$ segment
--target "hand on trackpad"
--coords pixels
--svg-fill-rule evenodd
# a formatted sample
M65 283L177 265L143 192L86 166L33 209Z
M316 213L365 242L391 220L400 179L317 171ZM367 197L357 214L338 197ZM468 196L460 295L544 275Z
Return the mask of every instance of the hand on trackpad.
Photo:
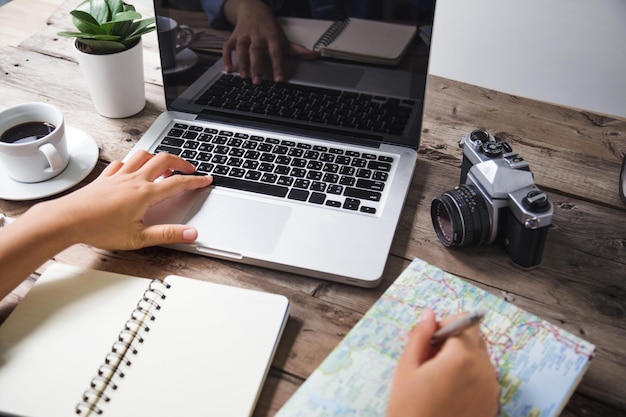
M196 200L193 207L188 213L185 223L198 229L199 235L197 244L208 248L239 253L245 252L268 253L272 252L288 220L292 210L290 207L222 194L214 192L203 192Z

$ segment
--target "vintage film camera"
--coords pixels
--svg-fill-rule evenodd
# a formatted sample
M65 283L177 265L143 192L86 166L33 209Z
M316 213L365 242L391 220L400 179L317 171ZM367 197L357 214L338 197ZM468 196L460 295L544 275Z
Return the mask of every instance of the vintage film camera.
M445 192L431 203L431 215L434 228L441 242L446 246L488 245L495 242L503 245L512 261L523 267L532 267L540 263L547 234L553 213L553 207L546 195L534 185L533 176L526 161L513 151L507 143L496 138L485 130L476 130L466 135L459 144L463 149L463 160L459 187Z

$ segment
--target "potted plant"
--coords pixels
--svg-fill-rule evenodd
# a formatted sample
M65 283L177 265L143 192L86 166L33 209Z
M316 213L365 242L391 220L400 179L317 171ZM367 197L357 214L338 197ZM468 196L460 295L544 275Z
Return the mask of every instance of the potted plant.
M145 99L142 36L156 29L154 17L143 19L133 6L125 3L121 0L85 0L74 10L70 12L74 26L79 30L75 32L58 32L59 36L75 38L74 46L78 62L85 78L96 110L105 117L118 118L131 116L142 110L145 105Z

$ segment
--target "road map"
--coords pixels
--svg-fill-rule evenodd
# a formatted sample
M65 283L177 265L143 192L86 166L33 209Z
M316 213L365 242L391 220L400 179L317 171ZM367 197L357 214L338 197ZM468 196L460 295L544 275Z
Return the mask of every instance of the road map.
M278 413L275 417L336 417L341 416L384 417L389 389L395 367L406 341L406 337L423 308L431 307L439 318L465 311L484 309L488 311L481 324L481 330L486 340L492 362L498 371L501 388L501 417L543 417L558 416L586 370L595 350L595 346L451 274L445 272L419 259L415 259L312 374Z

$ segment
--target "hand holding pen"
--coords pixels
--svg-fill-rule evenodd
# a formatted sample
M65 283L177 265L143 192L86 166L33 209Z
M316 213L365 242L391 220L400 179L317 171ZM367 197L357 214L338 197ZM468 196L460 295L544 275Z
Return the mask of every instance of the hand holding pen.
M439 417L443 416L466 417L494 417L498 411L498 401L499 387L496 373L491 362L478 325L484 312L470 313L447 318L437 323L434 312L426 307L422 313L416 326L410 331L408 340L397 366L389 399L387 417ZM431 342L436 333L435 343Z
M487 312L484 310L477 310L479 311L470 312L460 315L452 321L437 330L433 335L430 342L433 345L440 344L450 337L452 337L460 334L467 329L480 323Z

